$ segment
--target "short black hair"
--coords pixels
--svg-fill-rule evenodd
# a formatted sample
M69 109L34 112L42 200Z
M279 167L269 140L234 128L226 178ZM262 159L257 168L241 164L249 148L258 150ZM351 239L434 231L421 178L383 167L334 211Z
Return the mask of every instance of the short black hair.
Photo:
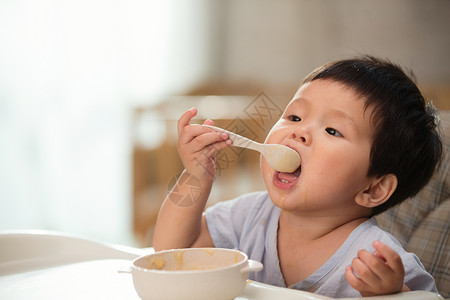
M303 84L319 79L338 82L350 88L365 100L365 108L373 107L371 121L375 128L371 149L368 176L380 177L387 174L395 174L398 180L398 186L389 200L373 209L372 214L376 215L412 196L416 195L430 180L442 157L442 141L439 135L437 109L430 103L426 101L414 81L414 74L409 70L410 76L406 74L400 66L389 61L371 56L364 56L356 58L341 60L326 64L316 69L303 80Z

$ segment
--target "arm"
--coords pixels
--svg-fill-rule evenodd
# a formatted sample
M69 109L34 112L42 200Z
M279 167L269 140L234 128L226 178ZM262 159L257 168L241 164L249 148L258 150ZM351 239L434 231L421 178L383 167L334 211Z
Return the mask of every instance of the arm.
M409 289L404 283L405 271L400 257L396 252L386 245L376 240L373 244L376 251L372 254L364 250L360 250L357 257L353 260L352 265L347 267L345 273L347 280L351 286L360 292L362 296L371 296L396 293L409 291ZM359 276L355 276L354 272Z
M196 115L197 111L193 108L184 113L178 121L178 139L177 148L185 169L175 185L164 200L157 219L153 241L153 246L156 251L173 248L200 247L214 246L207 228L205 219L202 215L211 190L215 174L215 158L217 151L232 144L226 134L217 132L201 125L189 124L190 120ZM213 125L212 120L206 120L205 124Z

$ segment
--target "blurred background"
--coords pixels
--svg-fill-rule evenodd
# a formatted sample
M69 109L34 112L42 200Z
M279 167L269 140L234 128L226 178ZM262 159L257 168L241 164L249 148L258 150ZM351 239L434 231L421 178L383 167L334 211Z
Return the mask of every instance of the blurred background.
M316 67L329 61L364 54L370 54L390 59L415 72L420 89L441 109L450 109L450 0L378 0L292 0L280 1L258 0L164 0L157 1L145 0L0 0L0 230L25 229L40 229L70 232L100 241L150 247L153 226L162 200L182 169L176 150L176 120L187 109L194 106L199 109L198 124L206 118L214 119L218 125L261 141L295 92L302 78ZM219 154L217 165L219 169L210 204L247 192L263 188L259 174L257 153L229 148Z

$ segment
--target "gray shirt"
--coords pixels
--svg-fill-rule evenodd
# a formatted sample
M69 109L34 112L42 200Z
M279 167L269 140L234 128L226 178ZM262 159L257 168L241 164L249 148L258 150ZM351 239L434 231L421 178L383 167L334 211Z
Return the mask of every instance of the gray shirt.
M237 249L247 254L249 258L263 263L264 267L263 271L249 274L249 279L282 287L286 287L279 263L277 248L277 239L278 223L281 210L272 203L267 192L254 192L229 201L225 201L207 209L205 213L208 228L215 246L219 248L226 248ZM360 294L349 285L345 277L345 269L357 255L357 250L364 249L373 253L372 241L378 240L390 247L400 255L405 268L405 278L404 283L412 290L423 290L437 292L434 280L431 275L427 273L416 255L406 252L401 245L393 236L379 228L374 217L357 227L348 237L338 250L317 270L307 278L289 287L332 297L360 297Z

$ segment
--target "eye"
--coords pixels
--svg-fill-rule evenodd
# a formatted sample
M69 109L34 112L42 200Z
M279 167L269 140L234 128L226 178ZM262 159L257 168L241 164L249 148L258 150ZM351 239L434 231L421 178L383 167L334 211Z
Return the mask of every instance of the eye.
M342 137L343 135L338 131L332 128L326 128L325 131L329 134L333 136Z
M296 122L300 122L301 120L301 118L295 115L290 115L289 117L288 115L288 119L291 121Z

